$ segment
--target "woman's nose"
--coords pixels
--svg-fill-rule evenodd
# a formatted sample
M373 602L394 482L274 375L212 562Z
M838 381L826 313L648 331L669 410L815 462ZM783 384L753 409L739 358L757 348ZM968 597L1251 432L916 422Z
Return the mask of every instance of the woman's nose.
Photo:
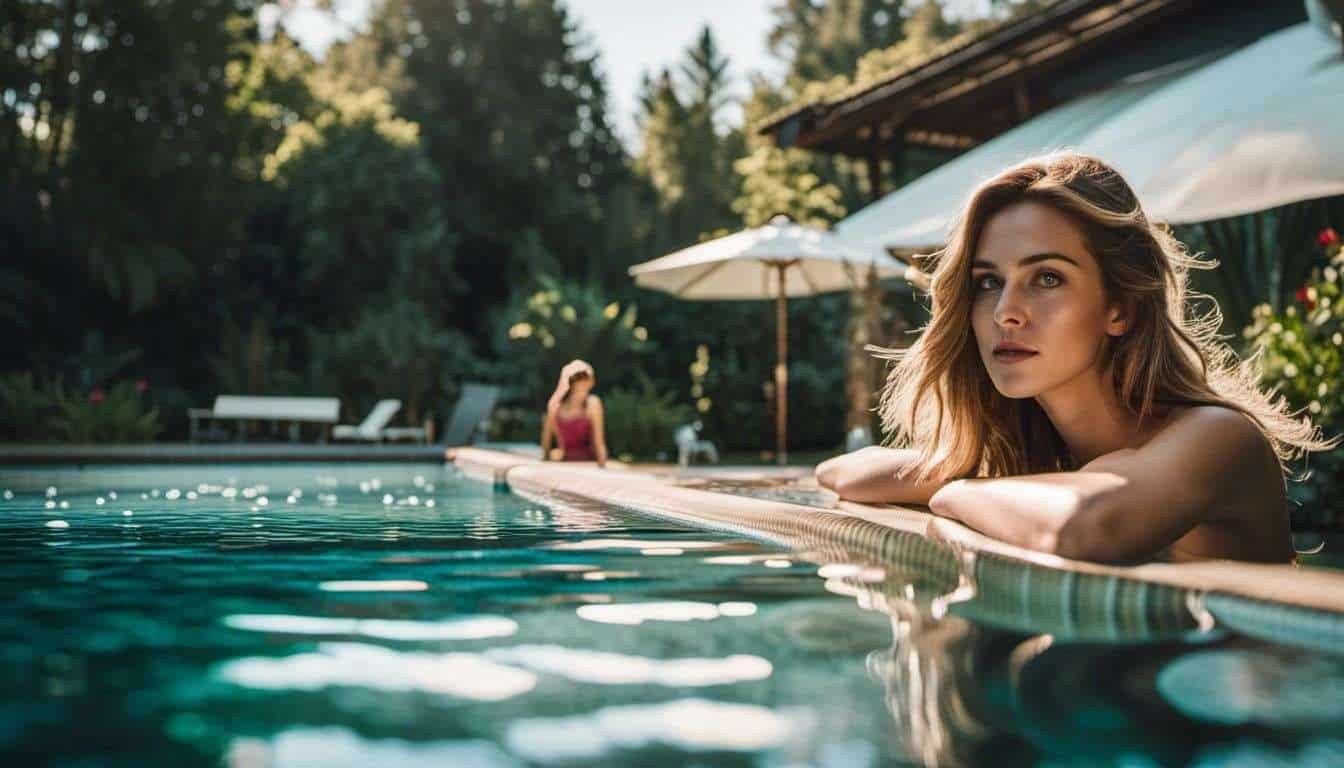
M1000 293L999 300L995 307L994 320L997 326L1020 326L1024 324L1026 319L1026 314L1021 302L1019 293L1015 290L1005 287Z

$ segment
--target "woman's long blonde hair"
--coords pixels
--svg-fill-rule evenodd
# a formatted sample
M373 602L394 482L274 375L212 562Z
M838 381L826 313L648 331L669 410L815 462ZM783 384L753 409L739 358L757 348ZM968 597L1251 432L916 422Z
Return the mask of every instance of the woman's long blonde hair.
M1077 468L1063 441L1035 399L1014 400L1000 395L990 379L975 344L970 320L973 295L971 264L987 220L1010 205L1027 201L1047 204L1069 216L1082 229L1088 249L1100 266L1107 298L1128 308L1131 320L1123 337L1106 337L1103 360L1120 401L1142 422L1159 406L1219 405L1244 413L1257 425L1284 466L1300 452L1333 448L1307 418L1290 413L1283 399L1259 389L1257 360L1242 361L1217 335L1222 315L1212 298L1187 292L1188 269L1211 269L1217 264L1188 253L1165 227L1148 221L1131 186L1112 168L1095 158L1073 153L1062 153L1029 160L1006 170L979 186L966 204L945 248L932 256L931 319L908 350L874 349L879 358L895 361L881 396L880 413L889 444L919 449L919 459L909 474L920 480L944 480L975 475L993 477ZM1208 300L1208 308L1200 313L1189 299Z

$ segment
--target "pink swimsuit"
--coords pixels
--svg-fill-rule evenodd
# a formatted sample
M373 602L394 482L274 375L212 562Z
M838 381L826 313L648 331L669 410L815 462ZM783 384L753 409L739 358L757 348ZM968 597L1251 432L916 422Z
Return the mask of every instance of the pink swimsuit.
M564 416L557 412L555 417L559 442L562 447L565 461L595 461L595 455L592 442L592 427L590 419L586 413L571 417Z

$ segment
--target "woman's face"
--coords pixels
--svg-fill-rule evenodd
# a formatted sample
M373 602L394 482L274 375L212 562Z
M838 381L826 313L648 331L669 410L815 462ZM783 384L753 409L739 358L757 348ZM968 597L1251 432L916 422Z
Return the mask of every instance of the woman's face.
M990 218L982 232L972 264L972 328L981 359L998 392L1010 398L1038 397L1077 382L1096 381L1105 337L1124 333L1124 323L1118 308L1107 305L1099 264L1086 248L1083 234L1070 218L1045 203L1023 202L1007 207Z
M577 399L585 398L591 391L595 383L593 376L578 376L570 379L569 390L570 388L570 396Z

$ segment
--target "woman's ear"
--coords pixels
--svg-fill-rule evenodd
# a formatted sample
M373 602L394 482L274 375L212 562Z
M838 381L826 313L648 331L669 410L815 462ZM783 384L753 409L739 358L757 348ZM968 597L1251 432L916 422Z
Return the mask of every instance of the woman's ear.
M1106 334L1115 337L1122 336L1130 330L1131 319L1133 315L1133 308L1131 302L1118 302L1109 307L1106 328Z

